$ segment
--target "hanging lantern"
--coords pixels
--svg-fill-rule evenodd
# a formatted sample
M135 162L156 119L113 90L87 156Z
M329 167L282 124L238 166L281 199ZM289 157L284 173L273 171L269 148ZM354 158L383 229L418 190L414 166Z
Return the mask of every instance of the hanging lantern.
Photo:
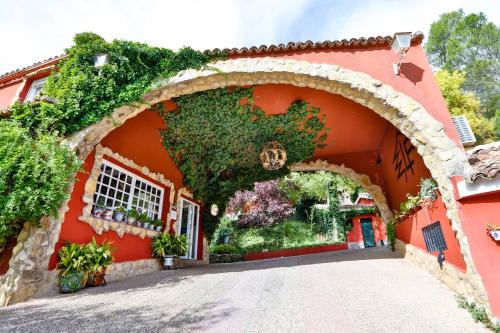
M260 156L264 169L269 170L277 170L283 167L287 159L286 151L284 147L280 143L276 142L270 142L265 145L263 150Z

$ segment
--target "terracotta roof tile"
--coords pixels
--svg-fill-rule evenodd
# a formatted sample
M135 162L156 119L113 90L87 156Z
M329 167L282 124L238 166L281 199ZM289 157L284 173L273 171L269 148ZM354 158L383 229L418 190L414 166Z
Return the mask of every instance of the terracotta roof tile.
M478 146L468 151L467 152L468 156L468 160L472 168L470 179L473 182L481 178L494 179L496 175L500 173L500 141L491 144Z
M376 36L378 37L358 38L335 40L328 40L321 42L313 42L309 40L304 42L290 42L286 44L270 45L266 45L237 48L230 48L208 50L204 51L205 54L212 55L223 53L230 55L251 55L275 52L284 52L308 50L320 50L336 48L361 47L381 46L390 45L393 39L393 36ZM413 34L412 40L412 44L416 45L422 42L424 36L422 32L417 32Z
M39 62L33 63L32 65L28 66L8 72L1 75L0 76L0 80L1 80L10 76L12 76L21 72L30 70L43 65L50 63L54 61L57 61L67 56L63 54L61 55L55 56Z
M206 50L202 53L209 55L216 55L222 53L226 53L229 55L249 55L262 54L274 52L284 52L308 50L322 50L336 48L359 47L384 46L385 45L389 46L393 39L391 36L366 37L337 40L328 40L321 42L314 42L309 40L304 42L290 42L286 44L253 46L248 48L247 47L237 48L227 48L221 49L217 48L210 50ZM17 74L46 64L64 58L66 54L63 54L35 63L29 66L11 71L0 75L0 80ZM422 32L415 32L412 38L412 44L416 45L422 42L424 36Z

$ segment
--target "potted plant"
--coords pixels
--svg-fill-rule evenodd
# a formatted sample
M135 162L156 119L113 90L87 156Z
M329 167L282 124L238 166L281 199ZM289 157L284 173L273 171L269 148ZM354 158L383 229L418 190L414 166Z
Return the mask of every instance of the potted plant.
M423 200L428 202L430 201L434 201L436 200L438 196L437 191L437 184L434 179L430 178L425 178L427 179L421 179L420 182L420 190L419 195Z
M154 227L155 230L157 231L161 231L162 226L163 224L162 220L158 219L154 220L153 219L152 223Z
M109 208L106 208L103 213L103 217L105 220L109 220L109 221L113 220L113 209Z
M57 267L61 269L61 273L59 283L59 288L60 292L65 293L75 292L83 288L86 283L88 275L87 273L90 265L89 258L87 254L87 247L79 244L67 242L58 252L59 261Z
M135 224L140 214L139 213L136 209L133 208L127 212L127 217L128 215L127 222L130 224Z
M149 219L149 217L145 211L144 213L140 213L138 217L136 222L139 227L142 227L147 228L148 223Z
M121 206L117 208L114 211L113 219L118 222L125 222L127 211L124 207Z
M487 224L486 227L486 229L491 237L496 241L500 241L500 225Z
M87 249L86 254L88 257L89 263L89 267L88 286L102 286L106 285L105 275L107 267L113 262L113 258L112 253L114 250L111 246L111 242L106 241L98 245L94 237L91 242L86 245Z
M105 207L101 204L100 203L96 203L94 206L92 215L97 218L103 218L103 215L105 211Z
M152 243L153 256L161 260L164 268L169 269L175 269L174 260L176 257L181 256L185 254L187 250L187 239L185 235L178 236L167 233L162 233L155 238Z

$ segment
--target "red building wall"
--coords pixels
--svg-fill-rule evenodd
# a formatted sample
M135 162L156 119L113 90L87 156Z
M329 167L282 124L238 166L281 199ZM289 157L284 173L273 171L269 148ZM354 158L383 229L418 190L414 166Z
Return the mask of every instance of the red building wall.
M176 190L183 186L181 173L162 145L159 130L166 127L158 113L147 111L135 117L130 119L122 126L116 129L101 141L102 145L142 166L146 166L152 172L161 173L168 179L173 182ZM151 238L142 239L137 236L125 233L121 239L114 231L105 232L98 236L90 225L78 219L82 214L84 203L82 199L84 192L84 187L93 166L95 153L94 152L86 158L82 171L77 174L77 179L69 203L69 208L64 218L58 242L49 264L49 269L55 268L57 261L57 252L65 241L85 243L96 237L98 242L109 240L113 242L113 246L117 249L114 254L115 262L119 262L151 258ZM109 157L104 158L164 188L164 205L162 209L162 220L166 219L170 206L169 202L170 188ZM199 242L202 243L203 229L201 221L199 231ZM199 245L198 256L201 260L202 249Z
M491 193L478 196L460 199L459 204L462 224L461 225L467 237L475 266L481 277L486 289L492 311L498 319L500 316L500 242L495 242L485 229L485 224L491 224L500 225L500 191Z
M466 266L459 244L451 227L451 222L446 215L446 209L440 197L429 206L425 206L415 214L409 217L400 223L397 224L396 231L397 238L407 244L410 244L418 248L427 253L423 235L422 228L435 222L439 221L441 226L448 250L444 251L446 261L465 273ZM437 257L437 253L428 253L430 255Z

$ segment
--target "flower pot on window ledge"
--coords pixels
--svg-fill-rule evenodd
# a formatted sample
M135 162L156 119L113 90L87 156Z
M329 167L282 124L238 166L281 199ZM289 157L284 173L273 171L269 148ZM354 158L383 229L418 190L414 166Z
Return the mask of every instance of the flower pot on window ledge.
M156 231L159 231L157 232L161 231L162 226L156 226Z
M106 220L111 221L113 218L113 210L109 209L106 209L104 212L102 217Z
M149 229L149 223L145 222L143 225L143 226L145 229Z

